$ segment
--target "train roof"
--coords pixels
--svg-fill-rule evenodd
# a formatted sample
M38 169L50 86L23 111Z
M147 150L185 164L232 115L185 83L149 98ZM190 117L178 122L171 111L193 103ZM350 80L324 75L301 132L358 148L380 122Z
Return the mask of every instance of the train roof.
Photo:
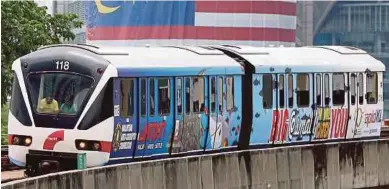
M125 47L103 46L81 45L82 47L99 54L109 61L113 66L117 68L119 77L161 76L174 76L197 75L223 75L244 74L244 69L242 65L226 55L221 51L212 48L193 46L165 46Z
M225 45L203 46L154 46L132 47L95 46L86 44L72 45L66 45L62 44L56 46L70 46L92 51L102 56L114 66L118 71L119 77L161 76L209 75L221 75L244 74L242 58L252 64L255 68L255 73L279 73L292 72L296 73L311 72L363 72L368 69L371 71L385 71L384 64L370 55L365 51L353 47L339 46L318 46L296 47L263 47L241 46ZM228 55L224 52L229 51Z
M222 45L213 47L223 49L236 53L254 65L256 73L267 73L271 72L280 73L284 73L285 71L298 73L305 72L363 72L368 69L371 71L385 71L385 65L380 61L376 59L363 50L357 48L344 46L317 46L295 47L262 47L240 46Z

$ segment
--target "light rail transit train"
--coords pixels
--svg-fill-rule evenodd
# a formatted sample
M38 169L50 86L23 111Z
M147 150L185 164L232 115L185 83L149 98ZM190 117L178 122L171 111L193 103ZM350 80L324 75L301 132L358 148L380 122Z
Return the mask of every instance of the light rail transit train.
M384 64L364 51L353 47L332 46L282 47L259 47L224 45L193 46L123 47L60 44L43 47L16 60L12 66L14 76L8 124L9 158L13 164L26 168L26 176L42 175L47 169L59 171L77 168L77 153L86 153L86 167L92 167L118 163L191 155L278 145L293 145L310 143L371 138L378 138L383 121L383 80Z

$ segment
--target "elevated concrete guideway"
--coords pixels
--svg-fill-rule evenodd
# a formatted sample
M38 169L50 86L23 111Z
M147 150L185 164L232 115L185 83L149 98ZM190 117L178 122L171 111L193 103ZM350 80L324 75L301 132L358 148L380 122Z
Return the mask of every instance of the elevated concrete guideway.
M148 189L152 188L165 189L177 188L182 189L187 188L191 189L200 188L208 189L225 188L274 188L278 189L285 188L307 189L320 188L359 188L383 186L389 186L389 139L321 144L255 150L217 154L206 156L198 156L118 165L52 174L23 180L9 182L2 186L3 189L28 188L40 188L58 189L62 188L79 189L130 189L143 188Z

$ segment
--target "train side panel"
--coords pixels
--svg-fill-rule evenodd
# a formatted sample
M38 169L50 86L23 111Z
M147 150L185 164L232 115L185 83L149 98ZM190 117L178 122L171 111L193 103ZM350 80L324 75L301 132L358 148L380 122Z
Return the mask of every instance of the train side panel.
M288 127L287 140L289 143L298 142L305 142L310 140L312 123L313 123L313 108L312 110L313 98L312 100L313 89L312 91L313 85L312 74L308 73L299 73L297 74L293 74L293 90L294 88L293 97L293 108L289 110L289 122Z
M211 76L209 84L210 96L210 106L209 113L210 117L209 124L209 129L207 133L206 150L215 150L223 148L228 148L233 146L237 146L241 128L242 113L242 99L241 92L242 88L241 83L241 76Z
M138 121L137 117L138 115L138 111L136 111L138 106L138 99L136 98L138 93L137 82L137 78L115 78L113 83L114 87L112 93L113 93L114 109L114 123L113 127L114 133L112 139L112 148L110 157L111 161L114 160L120 160L132 158L136 148L136 142L138 127L137 129Z
M380 130L383 123L383 83L382 72L371 72L364 75L364 79L365 83L366 83L364 87L365 91L364 98L364 105L361 111L363 112L362 121L362 134L361 132L362 137L375 137L380 136Z
M346 135L346 131L349 118L348 92L346 90L347 73L330 73L330 94L332 94L332 98L330 98L331 115L331 119L329 133L329 139L344 139Z
M205 113L206 107L205 102L206 94L205 96L206 81L204 77L183 77L183 81L182 86L183 86L182 99L182 113L176 118L175 123L175 128L173 142L172 154L184 153L191 152L197 152L203 149L201 147L203 137L202 136L202 132L207 126L207 121Z
M273 117L273 113L275 110L276 104L276 100L275 96L276 92L276 87L274 86L276 78L276 74L253 74L253 85L252 83L253 91L252 97L253 99L253 122L250 139L250 145L259 145L268 144L271 134L271 129Z

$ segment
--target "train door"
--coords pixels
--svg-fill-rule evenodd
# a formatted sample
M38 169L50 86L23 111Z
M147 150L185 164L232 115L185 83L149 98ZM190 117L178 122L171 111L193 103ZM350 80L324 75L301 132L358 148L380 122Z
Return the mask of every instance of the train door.
M350 118L347 125L347 130L346 137L347 139L352 138L359 138L361 135L362 130L361 129L361 125L362 117L359 105L357 96L358 92L357 93L358 86L357 77L357 73L350 73L348 74L349 78L348 80L349 82L349 91L348 95L349 99L349 110Z
M315 93L314 94L315 112L315 116L312 133L313 132L311 140L323 140L327 139L329 135L330 123L331 110L328 103L329 103L328 99L329 98L328 94L329 90L328 88L329 80L329 75L327 74L317 73L315 74L314 85L314 89ZM328 98L326 98L327 95Z
M205 77L184 77L183 87L185 90L185 94L183 100L183 113L182 120L178 120L178 123L176 123L176 128L175 132L177 136L175 142L172 152L173 153L194 152L202 150L201 144L204 144L204 139L203 135L204 127L207 127L207 119L204 113L206 108L205 97Z
M277 80L276 101L276 109L273 113L272 127L271 134L270 142L277 143L282 143L286 142L286 136L288 128L288 115L289 117L287 102L286 97L287 89L287 83L285 77L287 77L287 75L281 74L277 74Z
M235 91L242 91L241 86L241 80L240 76L225 76L225 84L226 90L225 94L226 98L225 97L226 110L224 118L225 118L224 122L226 123L225 127L222 129L222 133L225 140L225 147L236 147L238 144L241 127L241 116L242 112L241 95Z
M218 96L217 83L216 76L211 76L209 80L209 89L210 93L209 102L209 119L210 119L209 123L208 136L206 144L206 150L214 149L219 147L221 145L215 142L216 136L217 127L218 113Z
M149 78L148 89L149 98L148 107L148 123L146 128L146 132L145 136L147 136L146 141L146 156L157 155L167 155L169 147L169 140L171 136L171 128L173 124L172 104L170 100L173 100L171 92L171 79L167 77L165 78Z
M275 84L276 78L276 74L254 74L253 79L253 122L251 134L250 139L250 145L267 144L272 142L270 140L272 136L271 130L273 117L273 111L275 111L276 103L276 89Z
M200 118L200 124L199 122L200 132L200 136L199 140L200 144L199 148L202 150L206 149L205 148L208 133L209 121L209 102L207 99L209 98L208 93L209 88L208 86L209 80L208 82L208 77L193 77L192 83L194 95L193 96L193 108L195 116Z
M288 142L305 142L310 140L312 133L311 129L313 121L313 111L312 106L314 101L313 98L313 74L303 73L296 73L298 74L293 74L294 78L293 83L295 83L294 94L294 103L293 108L289 113L289 119Z
M189 114L185 114L184 121L185 127L189 129L188 132L191 132L193 138L187 138L192 141L192 143L188 143L190 147L187 151L194 151L203 150L205 144L206 132L208 129L208 115L207 111L208 104L205 99L209 98L207 94L208 90L207 87L208 85L206 84L208 81L206 77L198 76L200 77L191 77L190 87L191 91L190 98L192 110Z
M346 134L347 124L349 119L348 100L348 93L346 89L347 73L334 73L330 76L331 80L330 85L331 85L331 89L330 93L332 93L332 98L330 103L332 108L331 113L331 126L329 135L330 139L341 139L345 138Z
M227 120L226 103L226 88L225 77L221 76L217 76L218 103L217 120L216 131L215 129L213 133L214 143L214 149L222 148L228 146L228 134L229 132Z
M382 122L383 110L382 84L382 73L368 71L363 74L365 76L364 79L365 87L364 85L365 93L366 94L362 95L364 99L364 103L361 107L363 112L363 130L362 137L376 137L380 135L380 130Z
M136 147L136 142L138 127L138 122L137 118L138 114L137 107L137 97L138 91L136 78L114 78L114 89L113 94L114 108L114 132L112 148L111 153L111 160L122 160L132 158L134 154Z
M177 77L175 80L175 85L176 83L175 90L176 92L175 115L176 113L175 120L174 134L173 136L171 150L172 148L171 153L177 153L181 151L182 144L180 139L181 139L184 130L183 125L183 113L185 110L184 98L186 93L182 92L184 91L184 81L183 77Z
M149 96L147 87L148 79L146 78L139 78L138 81L138 89L139 93L138 98L138 105L139 103L138 110L139 114L138 115L139 124L138 125L138 130L137 145L135 155L136 158L141 158L144 156L146 141L147 136L146 135L147 133L145 129L148 123L148 108L149 98L146 98Z
M139 142L142 146L138 145L143 152L144 157L159 155L168 155L169 145L172 134L173 120L173 103L171 102L174 98L174 94L172 88L172 78L166 77L160 78L147 78L147 83L145 79L141 79L141 92L143 103L141 100L141 108L146 107L141 110L140 123L141 127L138 138ZM146 84L145 88L142 84Z
M207 140L207 144L209 144L209 149L218 149L226 146L226 142L228 145L228 137L226 137L229 131L227 123L225 121L225 111L224 113L225 100L224 96L225 92L225 85L224 80L222 76L216 77L211 77L211 97L210 101L211 105L210 124L209 129L209 137ZM212 108L212 104L214 105Z

